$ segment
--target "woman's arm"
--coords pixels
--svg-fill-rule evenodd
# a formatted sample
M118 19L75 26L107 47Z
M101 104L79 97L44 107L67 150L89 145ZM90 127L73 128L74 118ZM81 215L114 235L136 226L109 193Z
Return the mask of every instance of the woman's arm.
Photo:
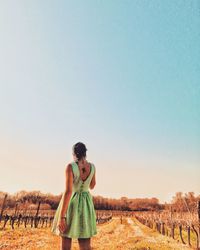
M65 171L66 181L64 195L63 205L62 206L60 215L60 219L66 215L66 212L68 207L69 201L71 197L72 193L73 181L73 175L72 168L71 164L68 164Z
M90 189L93 189L96 184L96 168L93 164L95 171L93 177L90 183Z

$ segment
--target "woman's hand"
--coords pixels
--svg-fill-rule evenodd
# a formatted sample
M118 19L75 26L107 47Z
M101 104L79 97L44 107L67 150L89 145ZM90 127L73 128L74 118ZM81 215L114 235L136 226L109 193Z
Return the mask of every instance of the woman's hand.
M65 218L61 218L59 221L58 227L61 233L64 233L67 228L66 218L65 220Z

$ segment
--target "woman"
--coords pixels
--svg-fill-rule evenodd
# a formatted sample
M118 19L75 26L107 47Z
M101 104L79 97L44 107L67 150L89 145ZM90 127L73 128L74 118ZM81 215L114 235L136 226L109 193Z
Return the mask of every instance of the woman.
M51 231L55 234L61 236L61 250L71 250L72 238L78 239L79 246L81 250L91 250L90 239L93 235L97 234L96 221L96 215L93 202L92 196L89 191L89 188L93 189L96 184L96 179L95 177L96 169L94 165L86 160L86 152L87 150L85 144L78 142L73 147L73 155L74 161L67 165L65 173L66 175L66 187L61 199L58 207L55 214Z

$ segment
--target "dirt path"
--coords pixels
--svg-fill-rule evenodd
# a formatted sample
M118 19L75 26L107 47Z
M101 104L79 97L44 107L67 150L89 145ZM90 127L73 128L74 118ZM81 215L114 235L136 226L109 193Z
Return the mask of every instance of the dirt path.
M182 250L191 249L191 248L176 241L171 238L162 235L152 230L138 222L137 220L132 218L127 218L127 222L130 226L133 233L133 245L132 249L141 249L156 250L160 249L165 250Z
M92 238L92 250L160 250L182 250L191 249L179 243L174 240L167 237L161 235L146 227L141 224L136 220L132 218L123 218L123 222L124 223L120 224L120 218L113 218L113 220L104 224L98 226L98 234ZM50 232L50 228L38 229L30 228L26 229L20 228L13 231L11 229L7 229L3 231L0 231L0 250L6 250L10 249L15 250L60 250L60 237L54 235ZM78 241L73 239L73 246L72 250L78 250Z

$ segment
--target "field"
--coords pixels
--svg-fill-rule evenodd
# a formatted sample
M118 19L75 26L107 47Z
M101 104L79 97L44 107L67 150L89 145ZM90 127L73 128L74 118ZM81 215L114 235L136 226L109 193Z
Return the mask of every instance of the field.
M182 244L176 240L163 235L159 233L140 223L136 218L132 217L123 217L122 224L120 217L115 217L111 220L103 224L99 224L97 228L98 234L92 238L92 250L113 250L117 249L130 250L171 250L192 249L187 246ZM3 230L0 231L0 250L6 250L10 249L15 250L60 250L60 237L52 234L50 231L50 227L38 228L31 228L29 224L26 229L24 227L20 227L13 230L8 226ZM72 250L78 250L78 242L74 238Z

